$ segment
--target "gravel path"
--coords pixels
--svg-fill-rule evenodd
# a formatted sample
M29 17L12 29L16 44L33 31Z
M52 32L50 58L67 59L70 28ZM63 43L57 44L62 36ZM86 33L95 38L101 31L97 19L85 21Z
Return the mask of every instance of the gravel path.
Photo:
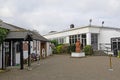
M32 64L32 70L28 71L26 67L24 70L19 70L19 68L13 68L9 71L8 72L0 73L0 80L120 80L120 59L118 58L112 57L113 69L113 71L108 70L109 68L109 57L103 56L90 56L83 58L72 58L68 55L54 55L40 61L40 65L37 64L37 62L33 63Z

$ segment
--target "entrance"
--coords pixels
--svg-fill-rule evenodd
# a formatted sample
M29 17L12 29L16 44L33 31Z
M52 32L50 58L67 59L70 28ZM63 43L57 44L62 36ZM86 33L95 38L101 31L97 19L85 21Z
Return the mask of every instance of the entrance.
M41 42L41 52L40 56L43 58L45 58L47 56L46 51L46 42ZM44 50L44 55L43 53Z
M82 47L83 49L86 45L86 34L82 34Z
M120 37L116 38L111 38L111 46L113 51L116 50L120 50Z
M5 63L6 67L9 66L11 66L11 58L10 47L8 46L10 46L9 42L5 42Z
M91 46L92 46L94 50L98 50L98 34L91 34Z

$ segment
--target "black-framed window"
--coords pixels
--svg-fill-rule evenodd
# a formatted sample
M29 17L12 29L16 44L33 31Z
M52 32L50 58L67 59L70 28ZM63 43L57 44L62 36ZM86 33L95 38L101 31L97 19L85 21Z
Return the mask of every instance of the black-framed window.
M71 44L75 44L77 40L80 40L82 45L83 43L85 47L86 43L86 34L77 34L75 35L70 35L69 38L69 43Z
M18 42L16 45L16 52L19 53L20 51L20 44Z

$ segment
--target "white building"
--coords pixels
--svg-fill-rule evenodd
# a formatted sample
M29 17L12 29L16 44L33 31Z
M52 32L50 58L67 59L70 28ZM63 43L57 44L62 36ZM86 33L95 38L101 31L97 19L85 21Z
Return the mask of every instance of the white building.
M87 26L76 28L73 27L75 26L72 27L68 30L66 30L58 32L54 32L44 35L44 37L50 40L56 39L57 40L59 44L70 44L74 43L78 40L80 40L81 44L82 42L83 47L87 45L92 45L93 49L96 50L100 50L101 48L105 48L110 47L107 49L113 50L111 49L111 45L112 43L111 38L116 37L120 37L120 28L107 27L101 26L96 26L90 25L92 26Z

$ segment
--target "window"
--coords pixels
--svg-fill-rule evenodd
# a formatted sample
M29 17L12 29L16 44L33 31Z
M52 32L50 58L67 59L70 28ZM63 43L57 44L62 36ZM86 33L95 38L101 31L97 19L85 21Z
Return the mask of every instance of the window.
M34 39L33 44L33 50L36 50L36 41Z
M16 45L16 52L19 53L20 51L20 44L18 42Z
M94 50L97 50L98 46L98 34L91 34L91 44Z
M62 44L66 43L66 37L58 37L60 38L55 38L50 40L55 40L59 43L57 44Z
M76 34L78 35L70 35L69 38L69 43L71 44L75 44L77 40L80 40L81 42L81 34ZM82 37L86 38L86 35L85 35Z
M116 37L118 38L112 38L111 41L112 46L111 44L112 50L117 50L115 49L120 50L120 37Z
M65 38L63 37L59 38L58 39L58 44L62 44L65 43Z
M5 42L5 49L6 51L4 52L9 52L9 42Z

